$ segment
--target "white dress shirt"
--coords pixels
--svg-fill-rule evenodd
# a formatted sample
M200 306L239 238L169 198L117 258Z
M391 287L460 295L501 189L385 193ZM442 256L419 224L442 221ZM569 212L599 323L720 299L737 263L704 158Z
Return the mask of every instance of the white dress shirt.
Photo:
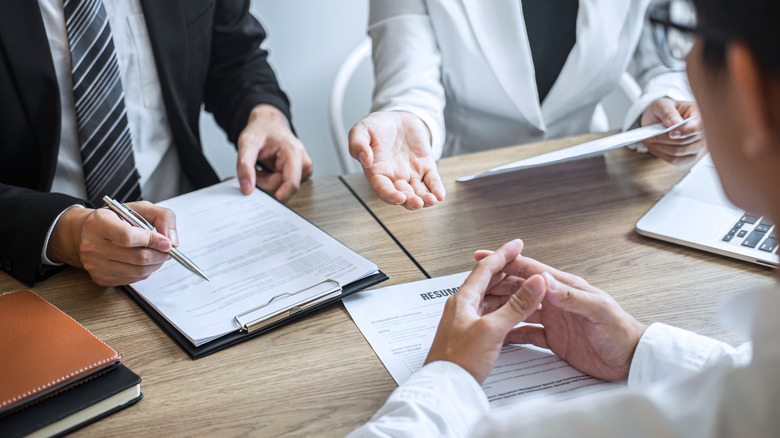
M172 144L172 137L162 97L161 88L144 17L139 0L103 0L111 28L122 84L124 89L128 123L131 135L136 168L139 172L143 198L155 202L177 195L186 190L176 151ZM70 53L62 0L38 0L51 51L60 92L62 123L57 167L51 191L86 199L86 192L73 97Z
M435 362L427 365L392 393L380 410L364 425L351 433L350 437L452 436L595 437L643 437L647 436L702 437L777 437L780 427L780 286L771 289L751 292L730 300L724 308L724 322L731 328L739 329L753 341L735 348L707 337L659 323L651 325L642 336L633 358L626 389L558 403L538 400L491 411L484 393L474 378L462 368L450 362Z
M184 177L173 142L162 96L161 88L144 17L138 0L103 0L111 29L122 83L124 90L128 124L131 135L135 164L140 176L141 192L144 199L155 202L175 196L189 190L189 186ZM63 0L38 0L50 48L59 89L62 120L57 165L51 191L86 199L86 190L73 95L70 51L65 21ZM42 264L57 265L46 257L50 235L60 216L50 226L41 253Z

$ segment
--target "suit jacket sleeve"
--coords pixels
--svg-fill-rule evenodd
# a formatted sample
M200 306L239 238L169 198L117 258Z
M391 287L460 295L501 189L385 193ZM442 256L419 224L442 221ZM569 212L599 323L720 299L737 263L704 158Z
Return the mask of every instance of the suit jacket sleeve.
M252 108L259 104L269 104L278 108L291 120L289 100L280 87L273 71L267 60L268 52L259 47L267 36L261 24L249 13L250 0L227 0L216 2L213 21L211 55L206 79L204 99L205 109L214 114L216 121L226 132L230 141L236 143L239 135L246 125Z
M0 268L19 280L30 285L58 271L60 267L44 266L41 262L41 254L44 242L49 229L57 216L70 206L84 203L84 201L62 194L42 192L0 183L0 209L3 213L0 229Z
M425 4L420 0L372 0L370 4L370 12L368 32L372 39L375 80L375 87L372 111L402 111L411 113L419 117L427 126L431 135L432 152L435 159L440 158L445 138L445 125L443 112L446 101L444 88L441 81L441 57L432 25Z

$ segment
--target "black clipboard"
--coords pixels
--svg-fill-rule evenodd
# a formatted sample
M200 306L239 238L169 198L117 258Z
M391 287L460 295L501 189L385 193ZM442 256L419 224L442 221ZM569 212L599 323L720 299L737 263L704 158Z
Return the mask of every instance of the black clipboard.
M345 297L387 280L388 276L379 270L378 272L367 277L362 278L342 287L340 294L299 311L253 331L245 332L238 329L235 331L198 346L193 344L177 329L171 324L155 309L134 290L128 286L121 287L155 322L160 328L184 350L193 360L198 359L266 332L282 325L296 320L304 316L333 304Z
M375 285L390 278L380 270L375 273L346 285L340 286L341 294L319 302L300 311L292 312L287 316L265 325L260 328L245 332L237 330L198 346L193 344L176 328L130 286L122 286L122 288L155 322L171 338L194 360L208 355L273 329L284 324L298 319L332 304L351 294ZM289 207L263 192L258 188L254 189L325 234L338 241L320 228Z

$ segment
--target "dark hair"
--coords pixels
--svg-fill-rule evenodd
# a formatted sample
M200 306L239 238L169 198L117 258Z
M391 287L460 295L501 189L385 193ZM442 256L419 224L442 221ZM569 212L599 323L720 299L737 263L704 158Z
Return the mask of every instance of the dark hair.
M745 43L752 51L760 68L771 75L780 76L780 27L777 22L780 18L780 0L694 0L699 19L699 26L708 28L714 33L723 34L725 41L740 41ZM709 38L704 38L703 53L704 62L712 67L721 68L725 66L725 51L727 43Z

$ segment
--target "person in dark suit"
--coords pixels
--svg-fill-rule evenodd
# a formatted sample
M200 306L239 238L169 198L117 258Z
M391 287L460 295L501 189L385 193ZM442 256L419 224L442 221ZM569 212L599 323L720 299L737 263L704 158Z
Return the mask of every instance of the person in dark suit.
M29 285L54 273L61 265L85 268L99 285L122 285L147 277L169 258L163 251L177 245L174 213L145 201L129 203L157 228L158 233L131 227L107 209L97 209L99 197L87 196L79 138L83 125L73 86L82 81L71 68L97 61L88 52L83 63L72 62L68 44L92 34L79 28L89 7L108 18L124 95L127 123L138 173L136 188L144 199L155 201L220 181L202 152L199 134L199 110L204 104L238 149L237 173L242 193L249 194L256 185L284 203L312 173L312 162L291 128L289 104L260 46L266 35L260 23L249 13L249 0L103 0L102 5L86 0L54 0L7 0L0 16L0 254L0 268ZM255 171L256 160L269 171Z

